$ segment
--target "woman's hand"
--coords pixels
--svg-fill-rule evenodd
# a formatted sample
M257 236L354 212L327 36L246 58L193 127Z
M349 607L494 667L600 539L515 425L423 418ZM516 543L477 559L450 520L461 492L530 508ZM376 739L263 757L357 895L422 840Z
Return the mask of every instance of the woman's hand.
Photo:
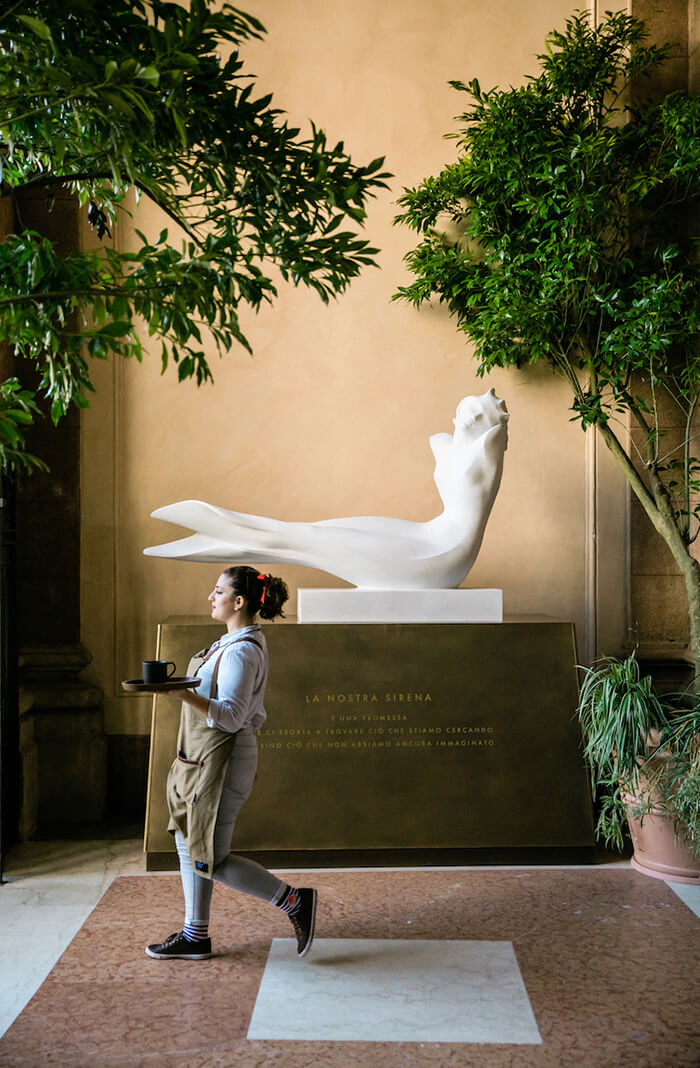
M160 691L162 696L171 697L177 700L186 702L192 707L207 717L209 709L209 699L198 695L193 689L187 688Z
M180 699L186 699L187 696L192 694L193 690L187 688L169 689L165 690L161 689L161 684L154 683L152 686L144 683L140 688L140 692L145 693L168 697L176 697Z
M190 701L196 692L189 688L183 688L181 689L175 689L166 691L162 691L162 696L171 697L181 701Z

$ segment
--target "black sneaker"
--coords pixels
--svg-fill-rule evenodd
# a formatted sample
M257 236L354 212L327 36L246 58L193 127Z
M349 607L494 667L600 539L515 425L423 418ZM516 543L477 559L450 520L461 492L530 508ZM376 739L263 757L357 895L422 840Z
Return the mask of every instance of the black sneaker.
M294 927L297 939L297 952L299 957L303 957L310 950L314 936L317 900L317 893L316 889L302 888L298 891L302 902L294 915L289 918Z
M175 932L159 944L152 944L146 947L145 951L148 956L159 959L184 959L197 960L206 959L212 956L210 938L197 942L188 941L182 932Z

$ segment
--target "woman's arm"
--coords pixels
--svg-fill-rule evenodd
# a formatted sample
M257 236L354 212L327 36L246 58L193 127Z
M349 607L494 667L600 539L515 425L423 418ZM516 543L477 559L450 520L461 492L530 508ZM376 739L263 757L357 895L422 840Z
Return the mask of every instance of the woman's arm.
M248 641L230 644L224 652L219 668L216 691L217 697L209 700L207 715L209 725L231 733L241 729L249 718L254 690L260 675L262 652L257 646Z
M223 651L217 679L217 697L209 699L188 689L167 691L164 695L173 697L186 702L207 718L210 726L233 733L241 729L248 717L253 693L258 678L261 665L261 652L256 648L252 649L250 641L230 645Z
M180 690L156 691L160 697L171 697L181 701L185 701L207 717L209 709L209 699L203 697L199 695L191 689L182 689Z

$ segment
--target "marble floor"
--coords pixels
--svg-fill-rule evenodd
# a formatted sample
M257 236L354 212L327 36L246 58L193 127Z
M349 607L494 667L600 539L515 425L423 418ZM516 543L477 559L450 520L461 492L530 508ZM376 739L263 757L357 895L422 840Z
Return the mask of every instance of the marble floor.
M238 1066L372 1066L417 1065L616 1068L680 1068L700 1065L699 938L700 887L673 885L635 873L624 863L591 867L318 871L292 881L318 886L320 898L316 943L306 959L297 960L287 918L268 906L215 887L212 929L215 956L209 961L154 961L143 955L143 945L181 926L179 879L171 873L147 874L138 841L27 843L12 851L0 897L4 936L0 953L0 1065L34 1068L45 1065L187 1068Z

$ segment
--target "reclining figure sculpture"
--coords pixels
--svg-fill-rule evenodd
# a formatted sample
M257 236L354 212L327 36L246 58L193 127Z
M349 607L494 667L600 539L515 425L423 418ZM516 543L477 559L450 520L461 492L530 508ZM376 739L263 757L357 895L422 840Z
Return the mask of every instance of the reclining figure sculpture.
M438 433L429 438L436 465L433 477L445 508L441 514L424 523L386 517L366 516L309 522L287 522L228 510L197 500L182 501L156 509L151 516L196 531L190 537L144 549L145 555L207 562L303 565L329 572L359 587L378 589L433 589L457 587L471 570L481 545L486 524L500 484L509 418L505 404L491 389L483 395L465 397L457 407L453 433Z

